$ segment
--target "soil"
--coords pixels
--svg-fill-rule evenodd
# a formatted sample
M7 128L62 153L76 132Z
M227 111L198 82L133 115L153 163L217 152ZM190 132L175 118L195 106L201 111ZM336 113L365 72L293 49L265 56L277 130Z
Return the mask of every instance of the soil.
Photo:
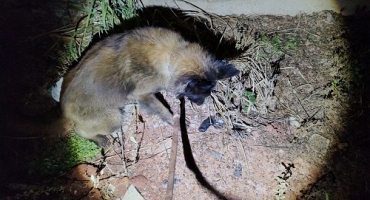
M370 149L369 122L370 87L368 79L370 60L370 12L360 11L355 15L345 17L329 11L324 11L308 15L303 13L295 16L220 16L214 19L213 26L225 32L225 37L234 37L245 50L238 56L230 59L242 72L241 76L221 82L213 95L204 105L198 106L186 102L186 121L193 155L203 176L218 190L232 199L368 199L370 195L368 186L370 179ZM168 180L168 173L172 134L180 132L134 105L128 105L122 138L119 133L110 137L113 144L90 162L77 165L63 177L56 177L51 181L59 183L62 189L56 192L46 188L48 183L38 177L30 176L26 167L29 160L43 151L53 138L32 128L28 119L38 121L38 117L50 111L56 104L45 92L47 87L56 81L63 71L50 55L45 53L52 43L49 36L40 35L68 23L49 13L45 8L55 8L51 1L26 5L22 2L10 1L2 5L1 12L6 14L1 24L7 30L1 33L1 92L2 119L1 150L1 194L3 199L117 199L124 196L129 186L133 185L145 199L164 199ZM203 188L186 165L180 139L177 157L174 190L174 199L218 199ZM205 132L199 132L198 127L208 116L216 116L224 124L223 128L212 126ZM179 115L178 101L172 94L162 93L176 115ZM58 128L58 136L67 132L62 128ZM47 23L41 18L54 16ZM246 93L255 95L255 101ZM259 62L254 66L251 61Z

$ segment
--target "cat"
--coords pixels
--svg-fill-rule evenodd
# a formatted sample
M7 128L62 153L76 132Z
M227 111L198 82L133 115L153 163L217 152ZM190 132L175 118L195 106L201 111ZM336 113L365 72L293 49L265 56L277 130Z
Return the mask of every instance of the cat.
M101 147L107 145L108 140L107 136L120 128L125 104L132 102L136 102L150 113L157 115L168 124L173 125L173 115L154 95L159 92L165 90L173 93L180 97L186 97L192 102L198 105L202 104L216 86L217 80L229 78L239 74L239 70L233 65L224 61L218 60L198 44L186 41L179 33L168 29L151 27L144 27L135 29L107 37L93 46L86 53L76 67L69 71L64 78L61 94L61 108L66 119L72 122L76 133L94 142Z

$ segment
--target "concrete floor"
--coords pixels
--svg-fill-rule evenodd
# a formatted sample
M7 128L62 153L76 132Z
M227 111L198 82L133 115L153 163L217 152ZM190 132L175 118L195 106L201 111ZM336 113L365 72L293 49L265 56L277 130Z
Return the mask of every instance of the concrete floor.
M368 10L370 6L370 0L187 0L187 2L179 0L142 0L142 2L145 6L156 5L168 6L188 10L197 10L191 3L208 12L223 15L229 15L233 14L242 15L240 14L249 15L256 14L260 15L264 14L281 15L295 15L301 12L307 13L311 13L324 10L330 10L347 15L355 13L356 8L366 6Z

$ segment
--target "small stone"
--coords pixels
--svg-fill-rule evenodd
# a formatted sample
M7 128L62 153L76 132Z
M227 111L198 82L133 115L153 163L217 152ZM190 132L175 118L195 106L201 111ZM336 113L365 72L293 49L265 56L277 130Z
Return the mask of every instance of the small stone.
M123 198L122 196L122 200L133 200L131 199L140 200L144 200L144 199L141 195L132 184L128 189L125 195L124 196Z
M211 152L213 156L215 156L218 160L222 160L223 155L220 153L216 151L212 150Z
M289 117L288 120L290 125L295 127L298 128L302 125L293 117Z
M237 164L234 172L234 176L239 178L240 177L242 176L242 166L239 162L239 164Z
M325 22L328 24L332 24L334 20L333 15L329 12L325 15L327 15L326 18Z
M308 142L308 143L312 150L313 150L318 153L323 154L325 154L326 153L329 146L329 139L326 138L318 134L313 134L310 138Z
M162 186L166 188L168 184L168 179L166 179L162 182ZM174 184L177 184L181 182L181 179L174 177Z

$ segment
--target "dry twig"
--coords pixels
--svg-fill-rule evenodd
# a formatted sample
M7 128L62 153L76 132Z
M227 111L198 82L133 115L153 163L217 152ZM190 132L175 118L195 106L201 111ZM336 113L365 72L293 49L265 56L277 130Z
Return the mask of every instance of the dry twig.
M174 182L175 173L176 165L176 159L178 143L178 133L180 130L180 121L179 117L175 117L174 122L175 122L174 126L174 130L172 139L171 152L169 166L168 182L167 187L165 200L172 200L173 196ZM186 105L182 105L180 106L184 106Z

